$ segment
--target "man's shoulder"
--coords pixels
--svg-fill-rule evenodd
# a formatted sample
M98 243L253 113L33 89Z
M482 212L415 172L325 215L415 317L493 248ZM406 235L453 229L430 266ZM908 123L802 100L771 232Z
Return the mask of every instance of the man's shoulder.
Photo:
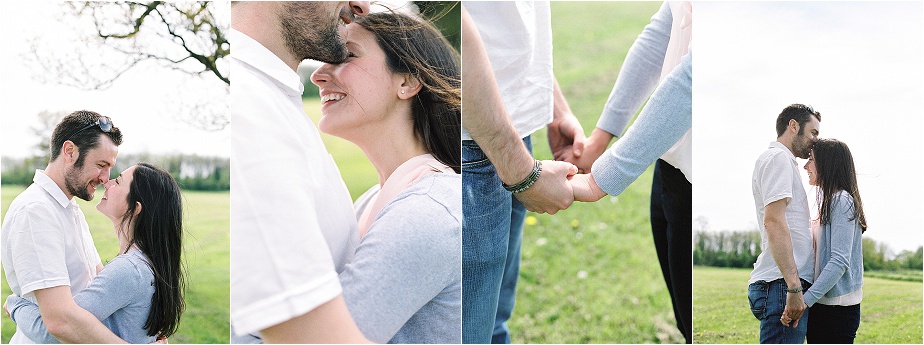
M7 211L6 219L24 214L46 214L51 215L56 211L54 201L45 191L35 184L33 184L13 199Z

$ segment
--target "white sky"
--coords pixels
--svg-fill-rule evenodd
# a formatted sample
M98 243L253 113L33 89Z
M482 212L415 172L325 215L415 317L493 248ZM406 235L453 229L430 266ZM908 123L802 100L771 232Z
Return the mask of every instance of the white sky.
M45 110L69 112L82 109L91 110L110 117L125 135L120 153L181 153L229 157L229 129L216 132L208 132L196 129L185 123L177 120L176 114L184 104L191 104L193 99L226 98L225 90L210 87L216 83L199 82L183 73L165 69L153 63L148 63L125 74L108 89L101 91L84 91L71 87L40 83L32 79L34 72L24 62L24 55L29 49L28 39L38 36L59 41L65 48L75 28L64 26L57 17L59 3L22 1L0 3L0 56L0 152L4 157L24 157L32 153L31 148L37 141L30 128L38 125L37 113Z
M782 2L760 3L724 2L696 2L694 84L694 143L695 184L693 202L693 217L707 216L710 230L741 230L758 229L750 179L755 159L775 137L775 118L790 103L810 104L822 115L820 137L841 139L850 147L857 165L859 185L869 226L865 236L886 244L895 252L915 249L924 243L924 204L922 178L924 159L922 138L924 106L924 9L921 2L885 3L851 2ZM803 172L811 209L815 208L813 191L809 189Z

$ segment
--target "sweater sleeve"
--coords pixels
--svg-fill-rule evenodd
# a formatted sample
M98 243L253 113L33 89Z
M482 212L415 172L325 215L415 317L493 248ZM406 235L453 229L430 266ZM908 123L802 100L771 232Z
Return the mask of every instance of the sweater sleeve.
M692 127L692 51L683 57L680 64L672 70L652 96L648 103L623 138L619 140L611 147L593 164L592 173L595 181L602 190L611 195L618 195L673 145Z
M657 85L661 72L670 39L672 20L672 15L669 5L665 2L651 20L631 46L618 75L614 86L597 123L596 127L616 136L620 136L632 118Z
M830 244L826 247L830 248L830 259L822 264L822 270L815 282L804 295L805 304L810 307L827 293L841 278L849 266L851 257L856 228L856 220L850 221L853 216L853 201L847 193L841 192L836 197L829 220L831 224L830 237Z
M139 293L145 289L139 288L139 284L145 284L143 276L133 262L120 256L104 268L88 287L74 296L74 300L78 306L88 311L101 321L106 319L116 311L128 305L137 298ZM29 338L38 343L60 343L57 339L49 333L43 321L37 304L12 294L7 300L12 320L17 323L17 327Z
M399 196L383 209L357 248L354 259L340 275L344 298L350 313L365 336L374 342L383 343L388 342L414 314L447 287L458 274L461 262L460 245L461 223L450 207L426 194L399 195Z

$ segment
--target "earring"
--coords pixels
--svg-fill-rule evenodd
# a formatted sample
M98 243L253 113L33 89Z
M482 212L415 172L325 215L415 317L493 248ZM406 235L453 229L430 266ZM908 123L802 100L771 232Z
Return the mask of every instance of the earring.
M401 94L405 94L405 90L401 90Z

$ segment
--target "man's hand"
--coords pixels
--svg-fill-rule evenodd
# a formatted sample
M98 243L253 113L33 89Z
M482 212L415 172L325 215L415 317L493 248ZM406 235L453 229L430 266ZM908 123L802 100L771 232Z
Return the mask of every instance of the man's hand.
M7 303L5 299L3 305L3 309L6 314L9 318L11 318L11 314L9 312L7 307Z
M592 175L590 174L579 174L573 176L570 181L573 191L574 198L576 201L587 202L595 202L607 195L596 183Z
M591 173L591 168L594 162L605 152L613 137L613 135L599 128L595 128L590 137L586 139L583 152L579 157L571 154L566 150L560 159L576 165L579 169L579 173L584 174Z
M565 160L570 157L580 158L583 153L586 139L581 124L572 113L566 113L554 118L552 123L548 125L547 135L549 143L553 156L557 160Z
M574 199L571 185L568 180L577 173L577 167L569 163L554 161L542 161L542 171L537 181L528 189L520 193L514 194L519 201L530 211L541 213L545 213L554 214L560 210L566 209L573 203Z
M807 308L807 306L804 302L803 293L799 292L800 293L787 293L787 299L781 319L781 323L785 326L789 326L790 322L793 322L792 326L793 328L797 327L800 319L802 315Z

